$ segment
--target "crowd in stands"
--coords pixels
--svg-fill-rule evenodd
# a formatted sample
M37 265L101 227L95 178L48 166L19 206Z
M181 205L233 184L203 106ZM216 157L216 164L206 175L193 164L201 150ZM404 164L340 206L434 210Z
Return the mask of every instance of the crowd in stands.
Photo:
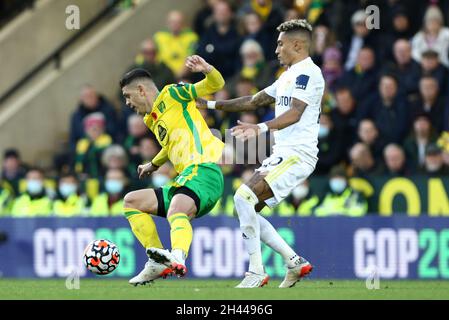
M326 83L326 88L322 103L319 137L319 160L314 175L328 177L328 192L319 196L311 191L308 180L296 188L288 201L275 210L282 215L309 215L324 216L337 213L350 216L361 216L368 212L366 199L349 186L350 177L449 176L449 27L449 1L416 1L412 7L406 0L365 1L361 0L341 1L335 0L307 1L243 0L237 1L207 0L191 19L191 26L187 26L185 13L174 10L167 15L166 27L144 39L129 68L144 68L151 73L158 88L181 81L191 83L201 79L201 75L188 73L184 65L185 58L192 54L199 54L219 70L226 80L226 87L208 99L219 100L254 94L274 82L284 70L276 59L275 50L278 33L275 28L286 19L306 18L314 27L311 57L321 67ZM2 186L0 190L0 211L12 216L49 215L63 216L82 215L95 216L120 215L123 196L127 191L143 187L160 187L176 175L170 164L164 165L147 181L137 179L137 165L151 160L160 150L157 141L138 116L127 107L121 97L121 106L114 106L91 85L87 85L80 91L80 99L70 121L70 139L67 153L55 157L54 176L48 176L38 168L24 166L17 151L12 149L5 152L2 164ZM268 106L252 112L228 114L215 110L200 110L208 125L226 135L225 130L235 125L237 120L256 123L274 118L274 106ZM231 165L224 162L220 165L232 187L249 177L255 165ZM365 6L375 3L380 9L380 29L368 28ZM212 214L223 212L232 216L232 193L224 197ZM225 148L225 157L233 152L232 148Z

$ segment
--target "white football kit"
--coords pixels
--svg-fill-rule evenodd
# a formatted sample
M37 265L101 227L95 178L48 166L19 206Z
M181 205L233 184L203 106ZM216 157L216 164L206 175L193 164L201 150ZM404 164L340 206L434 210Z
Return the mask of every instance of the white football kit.
M255 171L268 174L265 178L275 196L265 201L269 207L273 207L287 197L295 187L303 182L314 171L318 158L318 142L319 120L321 109L321 102L324 90L325 84L320 68L309 57L293 65L280 76L278 80L264 90L269 95L276 99L275 110L275 118L279 116L291 108L291 102L293 98L305 102L307 106L299 121L283 129L274 132L273 154L262 162L262 166Z

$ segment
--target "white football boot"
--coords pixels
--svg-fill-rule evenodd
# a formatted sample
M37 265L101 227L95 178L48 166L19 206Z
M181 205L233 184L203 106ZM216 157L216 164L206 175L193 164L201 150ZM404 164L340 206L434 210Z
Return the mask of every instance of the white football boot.
M253 288L262 287L268 283L269 278L268 274L258 274L250 271L245 273L245 278L234 288Z
M128 281L130 284L135 286L140 285L144 285L149 283L156 279L163 277L164 279L168 276L172 274L172 270L166 266L162 264L158 263L151 259L149 259L145 264L144 269L137 275Z
M185 276L187 272L187 268L183 262L177 261L173 254L169 251L165 249L155 248L148 248L146 252L149 257L155 261L162 264L171 269L171 270L177 277L181 277Z
M291 268L288 268L284 279L280 285L279 284L279 288L288 288L292 287L299 281L304 277L311 273L313 269L313 266L305 259L301 257L299 257L298 263L295 267Z

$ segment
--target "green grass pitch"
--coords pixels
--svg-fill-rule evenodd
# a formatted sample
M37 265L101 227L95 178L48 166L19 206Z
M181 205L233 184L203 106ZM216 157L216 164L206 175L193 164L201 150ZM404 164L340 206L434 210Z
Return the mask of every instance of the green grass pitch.
M319 280L307 279L288 289L278 289L280 280L272 279L266 287L254 289L234 289L239 280L202 280L176 279L159 280L149 285L136 287L130 286L125 279L97 278L99 279L80 279L80 289L67 290L64 279L41 280L15 279L0 279L0 299L77 299L96 299L101 300L120 299L193 300L237 300L241 299L250 300L293 300L326 299L348 299L352 300L369 299L449 299L449 281L393 281L381 280L379 290L367 290L363 280Z

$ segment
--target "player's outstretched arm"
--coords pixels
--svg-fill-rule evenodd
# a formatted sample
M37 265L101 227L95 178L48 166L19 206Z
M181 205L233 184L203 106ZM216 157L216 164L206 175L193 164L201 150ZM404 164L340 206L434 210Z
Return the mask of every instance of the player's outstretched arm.
M207 95L212 94L222 89L225 83L225 82L220 72L207 62L201 57L197 55L192 55L194 56L189 56L186 60L186 66L190 71L195 72L202 72L206 78L194 84L194 87L196 92L196 96L200 97Z
M239 121L237 126L231 128L232 135L239 139L246 140L259 134L271 130L279 130L289 126L299 121L307 105L306 103L297 99L293 98L292 101L292 108L278 117L272 120L262 123L256 124L246 123Z
M246 96L228 100L218 101L208 101L201 99L199 102L197 99L197 106L201 108L206 107L212 109L222 110L228 112L232 112L253 111L260 107L265 107L269 105L276 100L264 91L261 91L252 96Z

